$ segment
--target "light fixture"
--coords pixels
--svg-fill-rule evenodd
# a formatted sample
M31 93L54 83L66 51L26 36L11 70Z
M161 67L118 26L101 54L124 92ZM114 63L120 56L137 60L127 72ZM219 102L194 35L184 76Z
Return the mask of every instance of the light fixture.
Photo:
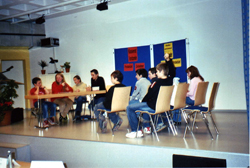
M101 3L96 6L96 9L100 11L105 10L109 9L108 8L108 1L103 0L105 1Z

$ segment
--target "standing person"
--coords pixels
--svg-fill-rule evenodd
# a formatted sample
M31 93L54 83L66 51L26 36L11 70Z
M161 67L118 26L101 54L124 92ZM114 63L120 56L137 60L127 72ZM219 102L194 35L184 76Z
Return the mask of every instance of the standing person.
M148 91L148 92L143 99L141 103L137 103L127 106L127 115L129 123L131 128L131 132L126 134L126 137L129 138L135 138L138 124L138 120L135 111L138 110L142 110L146 111L151 110L149 111L155 110L156 103L158 95L159 90L161 86L169 86L173 84L171 84L171 80L172 79L168 78L168 67L165 63L161 63L156 66L158 80L152 83L149 88ZM137 134L137 137L141 137L144 135L143 134L140 127L139 126L139 130ZM143 115L144 120L149 120L149 116L147 115Z
M43 127L47 128L49 125L53 125L57 124L53 121L55 121L56 109L56 104L48 101L45 101L43 98L42 101L42 105L41 103L43 115L44 120L43 123ZM46 87L42 85L42 82L40 78L36 77L32 79L32 82L34 86L30 91L30 95L40 95L49 94L49 92ZM38 107L38 101L37 99L33 99L33 103L36 108ZM48 108L50 108L50 117L48 117Z
M69 111L73 104L73 101L67 97L59 97L57 98L53 98L51 99L55 104L59 105L60 112L60 116L59 120L62 124L62 122L67 122L67 115ZM57 73L55 77L55 81L52 84L52 93L55 94L63 92L73 92L72 86L71 88L66 82L63 74L59 73Z
M98 70L94 69L93 69L89 72L91 72L91 87L99 87L99 90L106 90L105 82L103 78L104 77L99 76ZM105 93L103 94L96 94L95 98L94 96L94 101L90 101L92 102L89 104L89 109L91 108L93 110L95 105L103 101L104 101L105 97ZM90 89L92 88L87 88L88 91L92 90Z
M136 77L137 81L132 95L130 99L129 105L130 104L137 103L142 101L142 100L146 94L149 86L150 85L150 81L147 78L148 74L146 69L140 69L136 70Z
M83 103L87 101L86 96L78 96L74 98L74 100L76 103L75 116L73 120L74 121L81 121L81 117L82 107ZM76 77L75 75L73 79L75 83L75 85L73 87L73 91L76 92L82 92L86 91L87 85L81 81L81 80L80 76L76 75Z
M193 106L194 105L195 97L196 92L197 88L199 82L203 82L204 80L204 79L200 74L196 66L191 65L191 66L186 69L186 71L187 75L190 80L189 90L188 91L186 97L187 95L186 100L186 104L189 105Z
M94 112L97 118L97 121L99 121L99 125L103 133L105 133L107 130L107 121L102 113L100 115L100 111L96 111L99 109L104 109L111 110L112 100L113 95L115 87L125 87L125 86L123 83L122 85L123 75L119 70L117 70L111 73L111 81L114 85L110 88L106 94L104 101L99 103L95 105L94 110ZM113 131L117 131L123 121L116 113L112 113L108 114L110 119L114 124L114 126L112 129Z
M176 69L172 61L172 59L170 59L170 54L168 53L167 52L164 56L165 61L167 65L169 68L168 79L169 77L172 81L172 85L173 83L173 79L176 75Z
M151 81L151 83L155 82L157 80L156 69L155 67L151 68L150 68L148 72L148 76Z

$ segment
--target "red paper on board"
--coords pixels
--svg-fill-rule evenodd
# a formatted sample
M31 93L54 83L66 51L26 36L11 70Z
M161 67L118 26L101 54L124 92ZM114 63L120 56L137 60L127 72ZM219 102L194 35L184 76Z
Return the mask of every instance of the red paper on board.
M138 69L145 69L145 63L135 63L135 71Z
M134 67L133 69L133 64L132 63L130 64L124 64L124 71L133 71Z
M130 47L132 48L128 48L128 62L134 62L138 61L137 48L138 47Z

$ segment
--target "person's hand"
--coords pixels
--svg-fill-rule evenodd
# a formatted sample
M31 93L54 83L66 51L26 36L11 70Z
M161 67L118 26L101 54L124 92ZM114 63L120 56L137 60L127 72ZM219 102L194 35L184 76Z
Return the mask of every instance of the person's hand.
M65 82L64 83L63 81L62 86L65 86Z
M77 88L76 92L80 92L79 88L78 90Z
M167 52L164 56L164 59L168 61L170 60L169 55Z
M86 91L91 91L91 87L89 85L86 89Z

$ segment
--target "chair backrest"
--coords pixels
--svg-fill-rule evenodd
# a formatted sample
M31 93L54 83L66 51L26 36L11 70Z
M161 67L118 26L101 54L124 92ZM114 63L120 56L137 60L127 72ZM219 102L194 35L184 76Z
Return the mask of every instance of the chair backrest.
M213 84L213 85L209 100L208 109L208 111L211 111L214 107L215 101L217 94L219 86L220 83L216 82L214 83Z
M198 106L204 104L206 99L206 95L209 82L199 82L197 88L195 96L195 101L194 106Z
M161 86L158 94L156 105L155 114L165 112L170 110L170 104L171 98L173 91L174 85L170 86Z
M115 86L113 95L112 99L111 112L124 111L126 111L126 107L128 106L130 97L131 87L132 86L128 86L126 87L116 87Z
M186 94L188 91L189 84L187 83L179 83L177 87L177 89L174 102L174 108L173 110L179 109L185 107L186 105Z

